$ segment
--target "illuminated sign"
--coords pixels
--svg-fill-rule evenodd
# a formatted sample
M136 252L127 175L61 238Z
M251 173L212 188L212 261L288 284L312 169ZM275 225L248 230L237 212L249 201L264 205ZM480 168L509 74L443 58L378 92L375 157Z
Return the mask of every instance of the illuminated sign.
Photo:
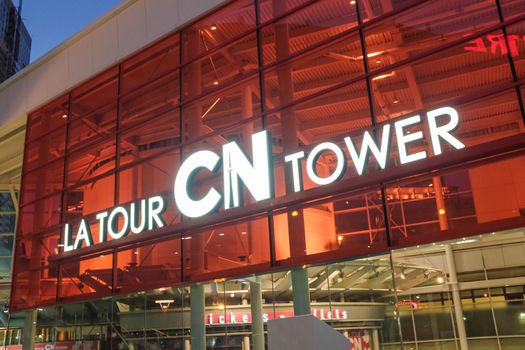
M518 44L521 40L525 40L525 37L521 37L517 35L509 35L505 36L504 34L489 34L484 37L480 37L475 39L468 42L469 45L465 46L463 50L484 53L490 53L494 55L498 54L504 56L510 52L511 56L515 57L519 56Z
M244 312L230 312L210 313L206 315L205 320L206 325L240 324L248 324L252 323L251 311L246 311ZM310 313L321 320L337 320L341 321L348 320L348 311L344 309L320 309L314 308ZM278 310L272 313L268 313L266 312L261 315L264 323L270 320L294 317L294 311L291 309L286 309L284 310Z
M306 174L311 181L320 186L328 185L341 179L347 170L348 155L358 175L363 175L372 154L381 169L385 169L390 155L392 140L395 139L400 164L406 164L428 158L427 150L409 151L409 145L424 140L423 128L428 130L433 155L441 155L443 141L457 150L466 146L451 134L459 125L459 115L453 107L443 107L426 112L426 128L422 124L422 116L416 115L397 120L393 123L384 123L377 139L367 130L362 135L360 148L356 147L355 138L345 136L341 143L343 147L333 142L323 142L314 146L307 155L303 150L284 156L284 166L291 170L294 192L302 191L302 162L306 159ZM212 213L222 205L225 210L241 206L244 188L256 202L271 198L274 194L271 141L271 134L265 130L251 135L251 158L235 141L223 145L221 155L209 150L198 151L187 157L181 165L174 181L174 200L179 211L187 217L196 218ZM167 202L163 197L156 196L96 214L98 243L120 239L127 236L131 233L138 234L166 226L163 215L167 208ZM90 223L86 219L82 219L76 228L76 234L73 239L71 224L64 224L63 241L64 251L70 251L95 244ZM223 193L218 188L210 187L204 195L196 196L192 190L197 175L202 172L218 176L222 167ZM320 175L317 170L317 159L327 152L335 155L336 165L330 175Z

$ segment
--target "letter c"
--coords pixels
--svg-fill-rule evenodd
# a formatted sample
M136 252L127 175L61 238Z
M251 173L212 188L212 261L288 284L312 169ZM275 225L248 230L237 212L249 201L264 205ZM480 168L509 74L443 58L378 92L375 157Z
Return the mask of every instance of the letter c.
M175 180L174 187L175 202L181 213L190 218L196 218L207 214L214 210L218 205L222 197L219 192L212 187L202 199L196 200L192 199L190 195L192 178L195 176L199 168L205 168L212 172L216 171L220 163L220 158L216 153L206 150L195 152L191 155L182 163Z

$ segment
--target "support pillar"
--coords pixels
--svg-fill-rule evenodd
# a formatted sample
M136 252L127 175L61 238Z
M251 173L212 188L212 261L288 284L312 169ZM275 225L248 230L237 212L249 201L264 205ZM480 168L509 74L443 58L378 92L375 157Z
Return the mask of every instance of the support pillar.
M453 301L455 316L456 323L460 345L460 350L468 350L468 345L465 326L464 322L461 299L457 278L455 263L452 247L450 244L445 244L445 252L447 267L449 278L449 283L451 290Z
M293 298L294 314L295 316L304 315L311 315L310 304L309 283L307 270L304 268L296 268L291 271L292 275L292 286Z
M242 346L242 350L250 350L250 337L248 336L244 336L243 339Z
M205 316L205 303L204 286L200 284L190 286L190 297L191 317L190 321L191 333L191 347L195 350L206 350L206 345Z
M372 335L371 339L372 341L372 345L371 349L376 350L380 350L379 337L379 333L377 328L375 328L371 330Z
M441 178L440 176L436 176L432 178L435 194L436 206L438 211L438 215L440 230L444 231L449 229L449 227L445 203L442 186Z
M250 283L250 302L251 306L252 328L252 342L253 350L265 350L264 328L262 306L262 291L260 281L260 277L256 277L255 281ZM248 346L246 349L250 350L249 343L249 337L248 339Z
M185 339L184 342L184 350L191 350L191 346L190 341L189 339Z
M37 310L30 310L25 312L25 317L23 334L23 338L22 342L23 350L33 350L35 346L35 337L37 317Z

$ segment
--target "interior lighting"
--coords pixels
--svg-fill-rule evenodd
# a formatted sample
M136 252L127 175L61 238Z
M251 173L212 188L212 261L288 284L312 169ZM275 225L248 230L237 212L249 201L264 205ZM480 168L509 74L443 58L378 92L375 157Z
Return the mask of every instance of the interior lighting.
M404 280L406 279L406 276L404 272L403 271L400 275L400 278Z
M220 97L218 98L214 101L214 102L205 112L201 117L202 120L215 106L221 99L221 97Z
M525 319L525 312L521 312L519 315L519 316L521 319Z
M356 3L356 1L355 0L351 0L350 3L351 5L355 5Z
M231 293L230 296L230 298L234 298L235 297L235 293Z
M439 209L439 215L445 215L446 214L446 210L444 208L440 208L442 209Z
M219 86L219 82L217 80L213 82L213 85L217 86L218 84Z
M246 231L242 231L241 234L241 235L245 235L248 233Z
M373 81L378 80L384 79L390 77L394 75L394 72L389 72L391 73L387 73L376 76L372 78Z
M217 26L214 24L212 24L210 28L213 32L214 31L217 29Z
M291 213L292 217L297 217L299 214L298 210L293 210Z
M62 117L64 119L66 119L68 117L67 114L63 114Z
M383 51L379 51L375 52L369 53L367 55L368 58L372 58L380 55L383 54Z
M159 305L161 309L165 309L169 308L170 304L174 302L174 300L172 299L164 299L162 300L156 300L155 303Z
M444 278L442 276L438 276L436 279L436 281L440 284L444 283Z
M337 235L337 240L340 245L342 241L343 241L344 237L344 236L339 235L338 237Z
M219 236L224 236L226 234L222 233L219 233Z

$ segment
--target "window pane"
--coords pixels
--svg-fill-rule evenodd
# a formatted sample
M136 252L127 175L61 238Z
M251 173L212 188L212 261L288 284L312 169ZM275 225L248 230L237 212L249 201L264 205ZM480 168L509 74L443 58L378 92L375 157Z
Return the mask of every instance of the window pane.
M357 18L354 4L350 1L344 0L329 0L317 2L261 29L264 63L266 65L273 62L278 61L336 35L357 25ZM338 48L327 49L325 53L320 53L317 58L316 64L330 67L334 63L346 61L350 63L353 61L362 62L362 54L358 41L355 47L355 38L350 40L351 44L346 47L342 45ZM269 14L269 9L277 16L281 15L300 1L282 1L275 0L261 2L263 22Z
M183 61L184 63L238 36L251 30L255 29L255 13L254 2L250 0L241 0L230 3L222 9L200 20L182 32L182 37L183 45L187 45L183 49L184 56Z

